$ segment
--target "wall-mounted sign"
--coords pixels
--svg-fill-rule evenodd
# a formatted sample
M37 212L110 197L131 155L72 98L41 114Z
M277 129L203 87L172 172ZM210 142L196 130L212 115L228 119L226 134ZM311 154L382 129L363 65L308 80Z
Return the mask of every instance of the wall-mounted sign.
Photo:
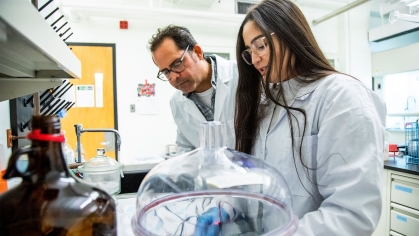
M76 85L76 107L94 107L95 105L95 100L94 85Z

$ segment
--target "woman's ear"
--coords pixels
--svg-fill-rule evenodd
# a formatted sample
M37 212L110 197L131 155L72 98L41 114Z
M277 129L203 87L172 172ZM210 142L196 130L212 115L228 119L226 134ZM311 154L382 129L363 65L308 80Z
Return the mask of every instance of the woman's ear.
M202 48L197 44L196 44L193 49L193 50L197 56L199 60L202 60L204 57Z

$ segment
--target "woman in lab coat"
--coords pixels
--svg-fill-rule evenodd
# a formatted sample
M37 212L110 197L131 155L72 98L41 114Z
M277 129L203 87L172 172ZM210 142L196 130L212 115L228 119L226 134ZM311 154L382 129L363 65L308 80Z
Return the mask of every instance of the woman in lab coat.
M249 10L240 28L237 41L237 51L239 78L236 99L235 128L237 150L255 155L277 168L285 178L292 194L293 207L300 219L296 235L371 235L378 223L381 212L381 201L380 187L383 164L382 159L384 141L386 108L384 102L358 79L338 72L329 64L318 45L302 12L290 0L266 0Z

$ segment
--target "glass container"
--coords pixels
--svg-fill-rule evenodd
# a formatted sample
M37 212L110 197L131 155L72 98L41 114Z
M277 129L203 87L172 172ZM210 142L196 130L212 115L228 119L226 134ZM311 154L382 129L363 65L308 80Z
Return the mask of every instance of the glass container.
M105 148L97 148L97 156L91 159L83 165L78 167L79 172L83 173L83 179L87 181L93 185L106 190L109 194L114 195L119 194L121 190L121 177L123 177L122 169L124 168L124 165L111 158L105 156Z
M81 159L80 161L81 163L86 162L86 153L81 143L80 146L80 159ZM78 148L78 144L77 141L75 146L76 148L74 150L74 154L75 162L78 162L78 156L77 152Z
M55 116L33 116L31 130L27 137L31 140L31 146L17 150L11 155L6 172L3 178L8 179L15 177L22 177L22 183L0 195L0 236L25 235L117 235L116 214L116 205L112 197L105 191L81 182L70 173L65 162L62 146L64 138L60 131L60 119ZM18 166L20 157L26 154L29 164L23 169Z
M416 122L407 122L405 126L405 140L406 144L405 157L406 164L418 164L419 156L419 150L418 146L419 138L419 125L418 121L414 121Z
M226 130L224 122L206 122L201 124L200 131L200 148L172 158L157 165L148 173L141 184L137 194L136 210L131 223L133 231L136 235L146 236L175 235L204 235L208 236L217 235L269 235L273 236L292 235L298 227L298 218L293 211L290 192L285 180L277 170L265 162L250 155L233 150L226 147Z
M66 136L65 137L66 132L64 131L62 131L65 140L62 145L63 145L63 150L64 156L66 163L67 164L71 164L75 163L74 152L72 148L68 143L68 140Z

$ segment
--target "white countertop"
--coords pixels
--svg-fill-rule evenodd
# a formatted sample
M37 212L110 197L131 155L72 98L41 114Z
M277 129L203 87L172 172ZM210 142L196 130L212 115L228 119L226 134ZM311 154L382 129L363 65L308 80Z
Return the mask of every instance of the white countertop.
M131 225L131 220L136 210L135 206L136 204L136 198L137 194L135 193L130 193L126 194L122 194L116 195L117 201L117 235L120 236L135 236L132 230Z

